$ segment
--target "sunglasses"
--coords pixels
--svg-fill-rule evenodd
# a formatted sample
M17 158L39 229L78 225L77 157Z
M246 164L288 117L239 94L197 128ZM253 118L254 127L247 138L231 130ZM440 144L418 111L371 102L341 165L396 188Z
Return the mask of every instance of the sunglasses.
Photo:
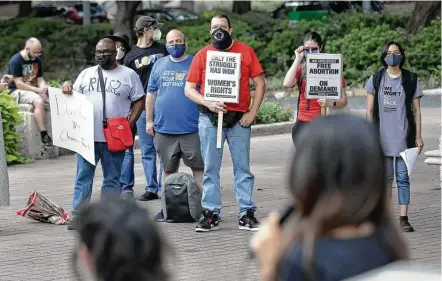
M319 48L304 48L304 50L303 50L305 54L315 53L319 52Z

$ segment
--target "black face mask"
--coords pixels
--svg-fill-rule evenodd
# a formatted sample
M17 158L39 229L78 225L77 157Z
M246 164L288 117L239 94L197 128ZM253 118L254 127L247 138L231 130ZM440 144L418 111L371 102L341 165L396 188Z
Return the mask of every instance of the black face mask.
M110 69L113 65L115 63L110 55L97 55L96 54L95 59L99 66L103 68L104 69Z
M212 45L217 49L221 51L223 51L230 47L232 43L232 39L231 36L228 31L225 30L221 28L217 28L211 35L212 39Z

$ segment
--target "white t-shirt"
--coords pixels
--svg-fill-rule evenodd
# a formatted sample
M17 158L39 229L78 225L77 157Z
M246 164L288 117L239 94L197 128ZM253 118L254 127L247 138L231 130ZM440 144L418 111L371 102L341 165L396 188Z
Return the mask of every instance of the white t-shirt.
M103 77L105 86L106 98L106 117L109 118L115 117L128 116L130 109L131 103L142 98L145 94L141 81L135 71L127 67L119 65L113 70L103 70ZM103 108L101 87L99 82L98 71L98 66L93 66L82 71L77 78L73 86L74 90L83 94L92 102L94 110L94 142L106 142L103 131L102 120L103 122Z

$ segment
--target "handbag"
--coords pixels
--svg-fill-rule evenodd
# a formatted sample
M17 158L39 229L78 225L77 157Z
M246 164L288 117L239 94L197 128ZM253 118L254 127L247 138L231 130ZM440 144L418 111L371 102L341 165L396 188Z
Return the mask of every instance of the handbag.
M132 131L128 121L124 116L111 118L106 118L106 97L105 86L101 67L98 67L98 71L99 81L101 88L103 103L103 122L102 120L104 134L107 144L108 150L111 152L121 152L127 150L133 146L133 140Z

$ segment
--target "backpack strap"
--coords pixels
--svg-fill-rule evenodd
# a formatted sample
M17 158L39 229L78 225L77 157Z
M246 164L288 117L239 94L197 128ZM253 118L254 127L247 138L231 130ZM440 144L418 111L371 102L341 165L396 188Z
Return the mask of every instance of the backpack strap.
M413 99L416 92L417 86L417 74L410 71L406 69L402 69L402 86L404 90L405 94L405 98L406 116L408 125L407 144L407 148L411 148L416 146L415 142L416 134L416 126L412 103L413 103Z
M375 91L374 94L374 98L373 117L373 122L375 123L379 123L379 91L381 82L386 70L384 67L377 72L373 74L373 86Z

